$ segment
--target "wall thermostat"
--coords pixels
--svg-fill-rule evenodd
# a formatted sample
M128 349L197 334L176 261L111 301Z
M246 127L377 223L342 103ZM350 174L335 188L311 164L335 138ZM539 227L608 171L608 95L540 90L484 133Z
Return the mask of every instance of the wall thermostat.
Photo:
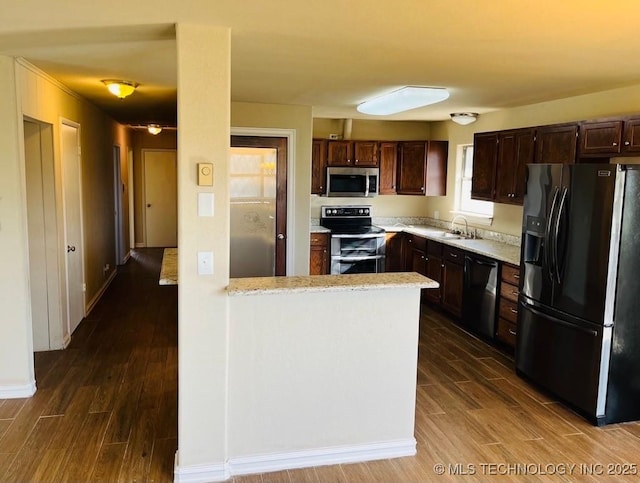
M212 163L198 163L198 186L213 186L213 167Z

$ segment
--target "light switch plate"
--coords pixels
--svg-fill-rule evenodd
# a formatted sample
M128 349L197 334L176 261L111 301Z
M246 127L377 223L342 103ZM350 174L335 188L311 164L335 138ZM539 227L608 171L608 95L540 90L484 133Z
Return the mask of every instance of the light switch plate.
M213 186L213 163L198 163L198 186Z
M213 252L198 252L198 275L213 275Z
M205 217L214 217L214 193L203 192L198 194L198 216Z

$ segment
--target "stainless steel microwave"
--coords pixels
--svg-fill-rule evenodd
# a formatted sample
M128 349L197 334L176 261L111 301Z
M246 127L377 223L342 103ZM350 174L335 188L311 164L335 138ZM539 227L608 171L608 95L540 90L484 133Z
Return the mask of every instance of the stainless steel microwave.
M327 167L327 188L326 195L330 197L372 197L378 195L379 177L379 168L349 167Z

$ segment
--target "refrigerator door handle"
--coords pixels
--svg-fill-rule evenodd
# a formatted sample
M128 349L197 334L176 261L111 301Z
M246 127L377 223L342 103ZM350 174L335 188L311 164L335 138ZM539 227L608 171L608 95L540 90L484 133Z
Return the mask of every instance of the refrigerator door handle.
M554 269L555 271L553 256L554 249L552 243L551 231L555 213L557 200L560 190L558 186L555 186L551 208L548 215L547 224L545 231L544 244L545 242L545 262L549 277L553 282L554 278Z
M522 301L521 302L522 307L527 310L540 317L545 318L557 324L579 331L586 333L594 337L598 337L598 333L595 329L590 329L576 325L571 323L542 312L538 310L531 305L526 302Z
M562 218L565 207L565 202L567 197L568 189L569 188L563 187L562 193L556 218L553 236L553 262L555 274L555 277L559 285L561 282L561 270L560 263L558 257L558 239L560 228Z

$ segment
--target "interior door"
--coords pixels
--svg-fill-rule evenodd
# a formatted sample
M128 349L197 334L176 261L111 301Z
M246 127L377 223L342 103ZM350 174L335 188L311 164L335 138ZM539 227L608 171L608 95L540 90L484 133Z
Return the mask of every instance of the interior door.
M267 276L286 276L287 220L287 139L278 137L240 136L233 135L231 139L230 181L231 215L230 277Z
M73 333L85 315L85 298L83 268L83 254L81 196L81 170L78 126L62 123L61 128L61 140L65 233L66 257L67 266L66 277L69 334Z
M146 247L177 247L177 177L176 150L143 150L144 171L145 217Z

